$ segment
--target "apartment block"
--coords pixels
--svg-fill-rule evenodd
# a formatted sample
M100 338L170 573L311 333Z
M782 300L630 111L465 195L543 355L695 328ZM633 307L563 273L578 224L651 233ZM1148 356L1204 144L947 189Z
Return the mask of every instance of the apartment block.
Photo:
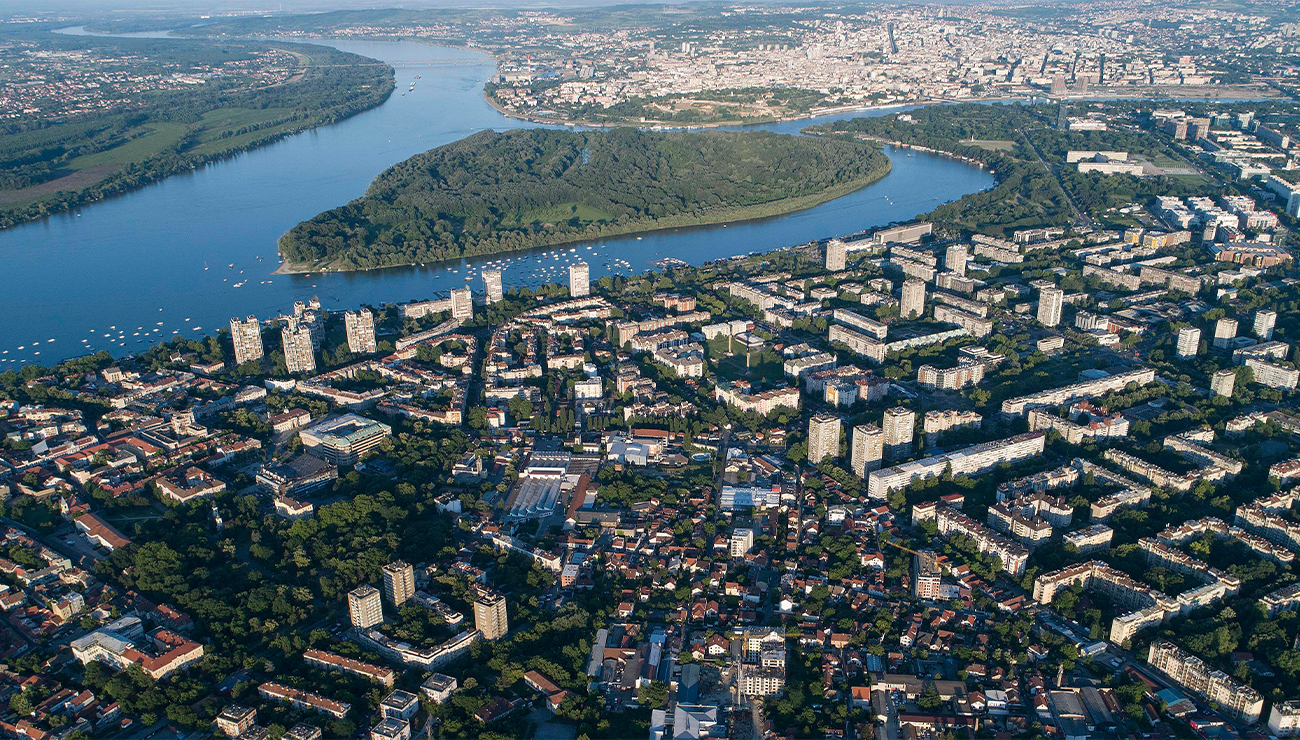
M1001 440L974 445L947 454L916 460L870 473L868 477L868 493L871 498L884 499L890 491L906 487L914 481L941 476L951 465L952 475L976 475L992 469L1003 462L1015 462L1039 455L1044 451L1046 435L1041 432L1031 432Z
M590 273L589 266L586 262L580 261L569 265L569 279L570 295L575 298L584 297L590 295Z
M383 623L384 619L380 592L372 586L363 585L348 593L348 602L350 622L355 629L366 629Z
M1065 404L1078 400L1096 397L1110 392L1123 390L1129 383L1135 383L1142 387L1155 381L1155 369L1143 368L1101 378L1068 385L1024 396L1005 400L1002 405L1002 412L1011 415L1023 415L1028 408L1036 406L1053 406Z
M249 315L244 321L234 317L230 321L230 327L236 365L260 359L264 356L264 351L261 333L261 322L256 316Z
M396 561L384 566L382 570L384 593L390 604L396 607L400 607L415 595L415 589L414 570L413 566L402 561Z
M810 419L809 423L807 448L808 462L815 465L825 459L829 458L833 459L838 457L842 426L842 422L838 417L826 414L817 414Z
M499 302L503 300L503 294L502 273L500 269L483 269L480 274L484 286L485 294L485 302L489 305Z
M473 596L473 603L476 629L483 634L483 638L487 640L495 640L504 636L509 630L506 599L502 594L479 589Z
M349 350L355 354L371 354L377 352L377 345L373 315L369 309L362 309L358 311L346 311L344 315L345 327Z
M1149 646L1147 661L1151 666L1160 670L1184 688L1211 702L1218 704L1221 711L1238 720L1248 724L1258 721L1263 709L1263 697L1254 689L1236 681L1221 671L1212 669L1199 658L1166 641L1156 641Z
M884 452L884 431L872 424L863 424L854 427L852 436L851 461L851 467L854 473L863 479L872 471L877 470L881 466Z

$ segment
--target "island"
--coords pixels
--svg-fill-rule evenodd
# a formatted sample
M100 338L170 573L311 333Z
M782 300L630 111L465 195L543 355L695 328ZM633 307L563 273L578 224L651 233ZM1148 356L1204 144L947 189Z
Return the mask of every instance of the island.
M385 171L370 185L365 196L299 224L281 238L279 245L284 271L357 270L440 261L661 229L741 221L799 211L847 194L885 176L891 163L874 143L842 139L820 139L763 132L648 132L622 128L597 133L533 129L501 133L486 131L411 158Z

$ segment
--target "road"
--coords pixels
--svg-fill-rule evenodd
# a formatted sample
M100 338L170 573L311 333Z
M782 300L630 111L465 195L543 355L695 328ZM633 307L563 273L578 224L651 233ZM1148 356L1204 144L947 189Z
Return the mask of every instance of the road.
M1023 138L1047 173L1051 175L1062 195L1071 208L1076 224L1084 224L1095 230L1098 226L1091 218L1082 212L1061 183L1058 172L1044 159L1040 151L1026 131L1022 128L1017 131Z

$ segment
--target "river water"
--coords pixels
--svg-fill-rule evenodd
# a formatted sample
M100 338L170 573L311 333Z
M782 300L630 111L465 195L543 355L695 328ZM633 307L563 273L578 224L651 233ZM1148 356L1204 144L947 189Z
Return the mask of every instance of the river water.
M319 42L389 63L396 69L396 89L387 103L337 124L315 129L84 208L0 232L0 271L7 289L0 293L0 370L35 363L43 365L105 349L120 357L177 335L194 337L212 333L235 316L271 317L290 310L294 301L317 297L331 310L433 297L465 284L481 292L477 268L494 259L503 270L504 287L567 281L567 263L585 258L593 280L611 273L641 273L659 258L672 257L693 263L793 245L907 219L994 183L988 172L942 156L887 150L894 167L887 177L855 193L795 214L725 226L680 229L453 263L346 273L277 276L277 238L298 222L362 195L369 182L387 167L413 155L488 128L499 130L536 125L501 115L482 99L482 84L496 69L486 54L409 41L332 40ZM759 126L791 134L810 123L884 112L876 111Z

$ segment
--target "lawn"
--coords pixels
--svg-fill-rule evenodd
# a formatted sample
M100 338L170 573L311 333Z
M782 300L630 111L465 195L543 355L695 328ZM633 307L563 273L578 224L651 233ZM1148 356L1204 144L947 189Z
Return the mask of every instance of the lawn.
M555 223L568 220L576 217L583 223L589 223L601 221L609 221L613 219L612 215L583 203L576 203L570 202L533 209L520 215L517 222L521 225L538 222L543 223Z
M974 139L961 142L980 147L992 151L1009 151L1013 150L1015 146L1015 142L1010 140L979 140Z

